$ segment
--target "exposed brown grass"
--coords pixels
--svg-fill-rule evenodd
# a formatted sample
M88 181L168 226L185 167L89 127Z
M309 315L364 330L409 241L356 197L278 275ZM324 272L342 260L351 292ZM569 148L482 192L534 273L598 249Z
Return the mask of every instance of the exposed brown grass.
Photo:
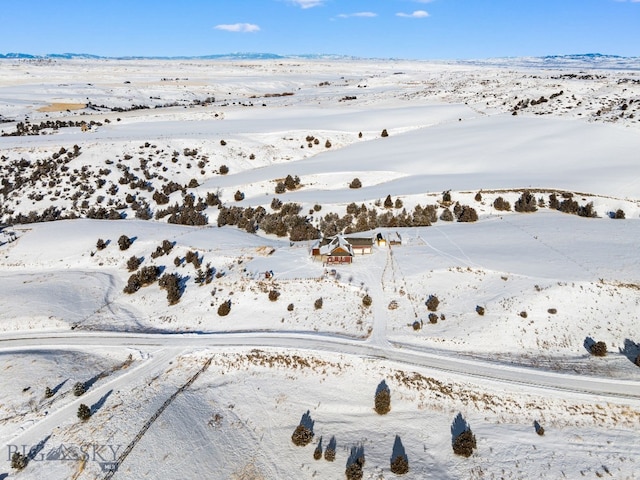
M38 108L37 111L42 112L55 112L69 110L80 110L86 108L87 105L83 103L51 103L50 105Z

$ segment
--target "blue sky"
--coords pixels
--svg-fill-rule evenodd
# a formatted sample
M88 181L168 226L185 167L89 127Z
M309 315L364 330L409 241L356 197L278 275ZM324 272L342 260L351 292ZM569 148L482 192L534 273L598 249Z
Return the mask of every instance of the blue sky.
M192 56L240 52L264 52L280 54L340 54L364 57L422 59L463 59L514 56L534 56L581 53L600 53L640 57L640 0L291 0L44 0L10 1L6 0L0 11L0 53L18 52L35 54L58 53L89 53L107 56Z

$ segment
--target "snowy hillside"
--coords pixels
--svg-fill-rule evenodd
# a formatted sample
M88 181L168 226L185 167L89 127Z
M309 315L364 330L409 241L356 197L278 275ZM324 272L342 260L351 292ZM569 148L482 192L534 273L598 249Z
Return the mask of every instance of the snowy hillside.
M636 439L640 410L640 259L637 240L640 236L640 73L633 59L581 58L445 63L332 59L136 60L7 58L0 60L0 348L1 353L0 434L7 453L0 478L210 478L233 479L346 478L396 478L407 460L406 478L636 478L640 454ZM320 240L337 234L367 240L367 253L354 255L346 265L320 255ZM469 426L477 443L470 457L454 454L453 442ZM300 423L314 433L306 447L295 446L291 436ZM374 410L378 391L390 393L390 411L381 415ZM80 404L89 406L90 419L78 419ZM74 396L78 381L87 392Z

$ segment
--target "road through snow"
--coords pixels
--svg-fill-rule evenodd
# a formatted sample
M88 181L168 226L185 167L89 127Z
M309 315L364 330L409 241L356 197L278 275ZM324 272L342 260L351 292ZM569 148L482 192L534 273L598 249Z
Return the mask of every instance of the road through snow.
M55 333L28 333L0 336L0 351L15 351L45 348L72 348L96 346L105 347L160 347L214 349L230 347L279 348L338 353L374 358L406 365L428 368L478 380L500 382L523 386L584 394L640 400L640 381L635 381L558 373L483 361L460 358L398 344L385 346L371 341L329 335L292 332L272 332L249 331L234 333L180 334L149 334L98 332L94 333L76 332L71 334Z

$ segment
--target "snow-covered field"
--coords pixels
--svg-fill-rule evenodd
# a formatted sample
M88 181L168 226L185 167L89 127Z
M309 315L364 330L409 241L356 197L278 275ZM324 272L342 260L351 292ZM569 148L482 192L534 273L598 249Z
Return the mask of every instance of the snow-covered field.
M391 479L390 460L404 449L410 468L403 478L639 478L640 371L640 249L640 63L631 60L610 64L599 58L448 63L301 59L224 61L0 60L0 363L0 443L6 451L0 478L101 478L340 479L358 451L365 456L362 479ZM344 232L360 237L402 238L401 245L374 244L370 254L356 255L350 265L329 266L311 256L316 236ZM453 454L452 441L466 421L478 443L470 458ZM391 411L383 416L374 411L374 395L383 380L391 393ZM307 447L295 447L290 436L300 422L313 425L314 439ZM335 461L314 460L314 449L335 444ZM11 468L11 454L19 450L31 459L23 470ZM132 287L132 274L152 270L150 284ZM593 342L605 342L608 355L599 358L589 352ZM91 418L82 422L76 415L81 402L91 408ZM529 199L529 213L514 211L522 199ZM86 394L73 396L75 382L85 383ZM425 304L431 295L440 301L433 312ZM473 211L471 222L454 221Z

